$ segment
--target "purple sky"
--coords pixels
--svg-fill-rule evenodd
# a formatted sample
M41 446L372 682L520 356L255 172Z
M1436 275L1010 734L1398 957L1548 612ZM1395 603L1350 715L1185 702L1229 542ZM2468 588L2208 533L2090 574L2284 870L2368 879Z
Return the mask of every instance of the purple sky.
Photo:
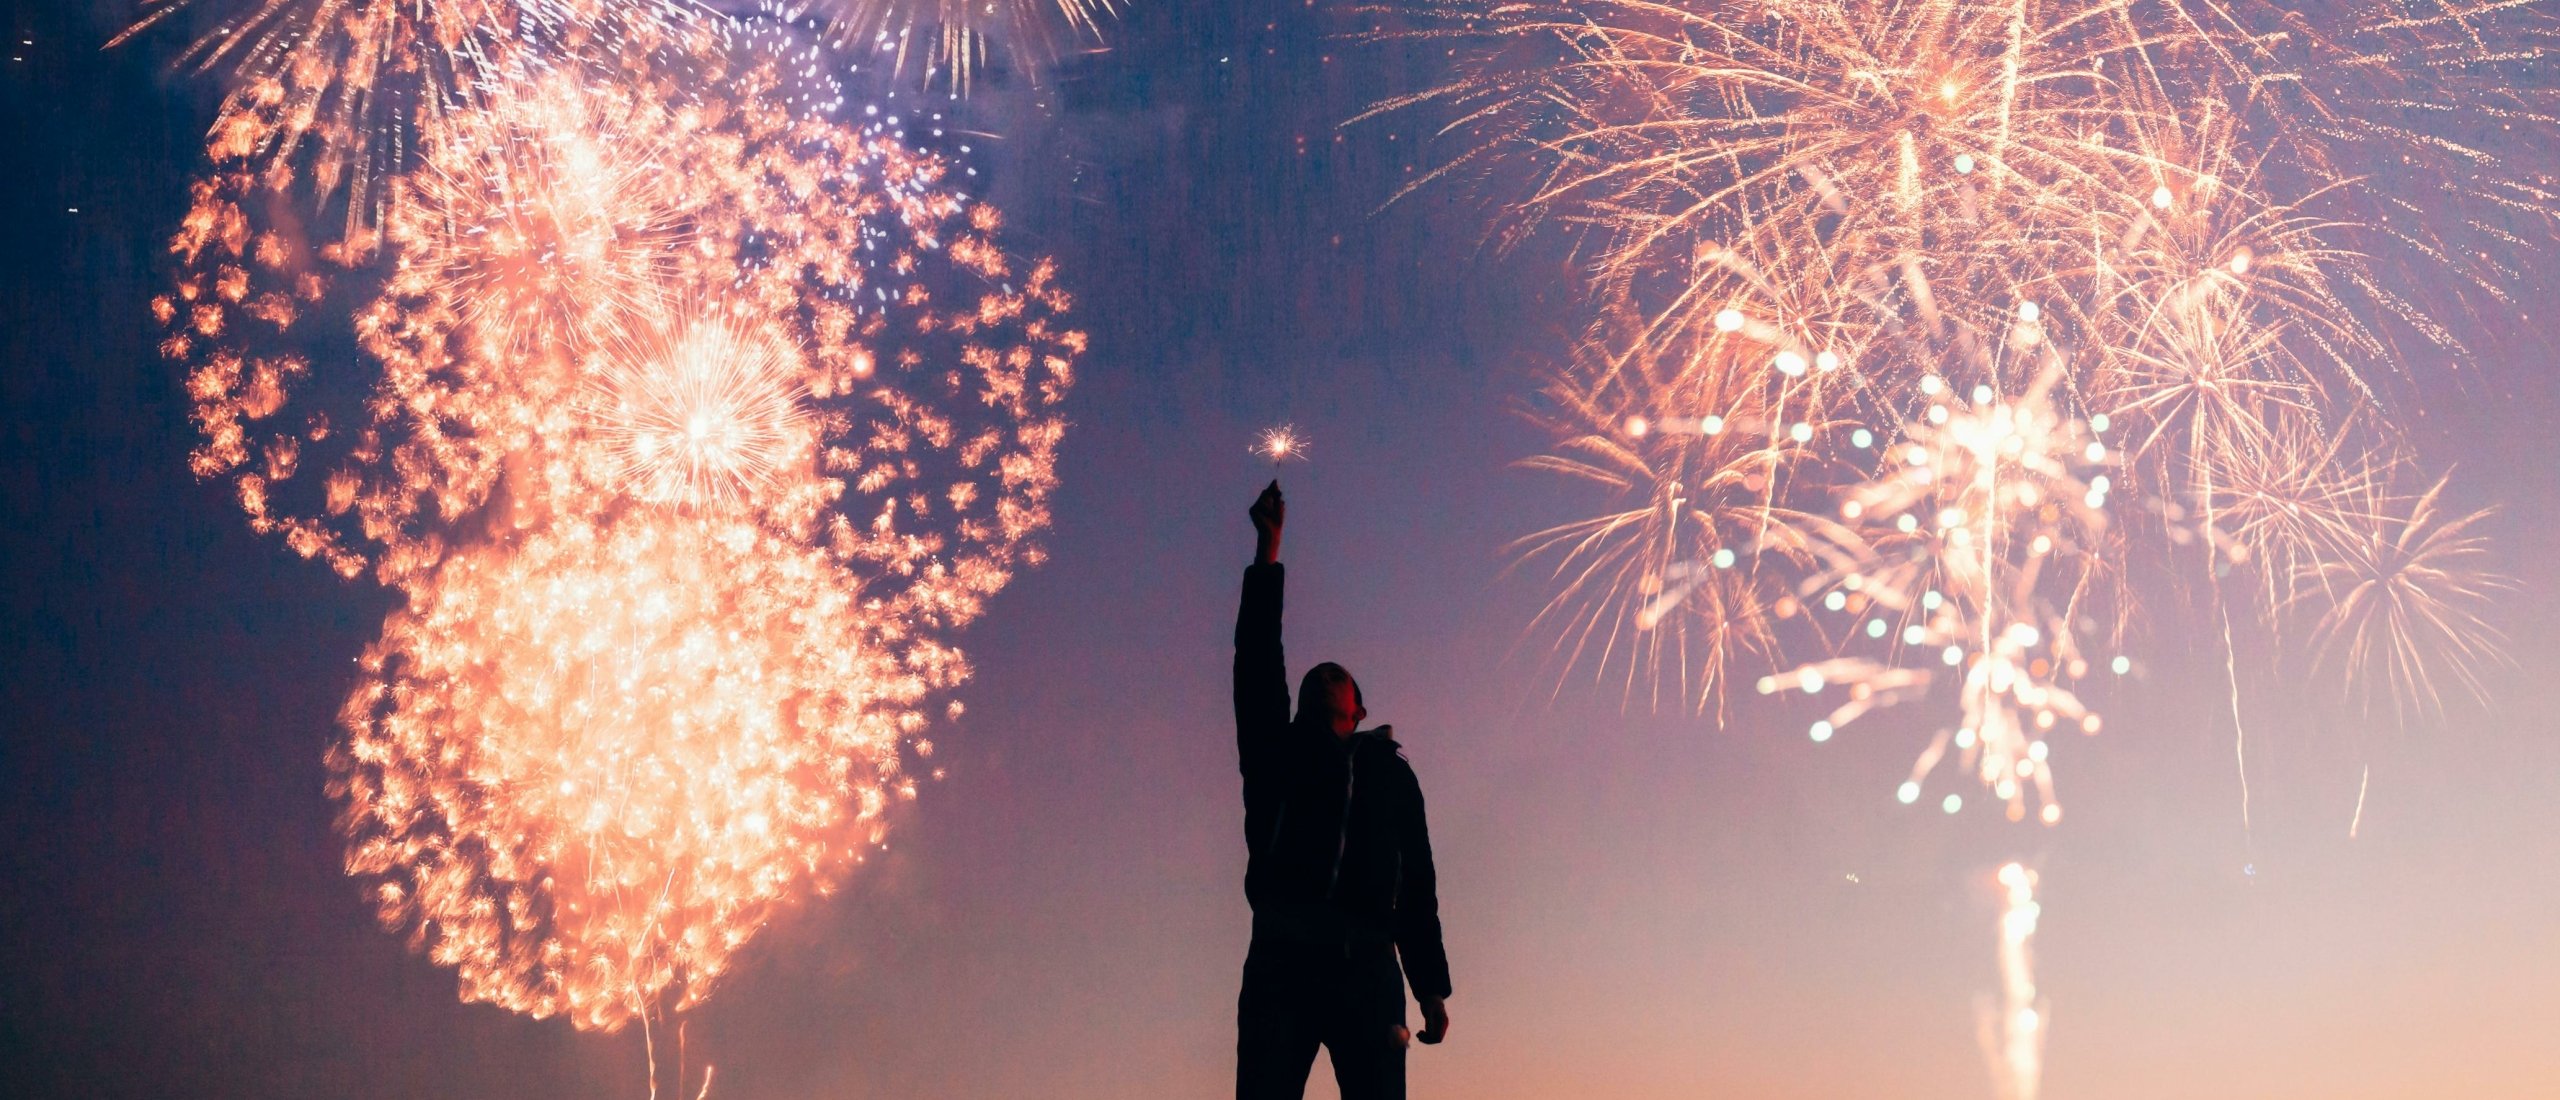
M2552 992L2560 967L2560 744L2554 737L2552 347L2524 318L2479 326L2477 372L2434 391L2414 433L2433 466L2459 465L2468 502L2500 501L2499 554L2524 585L2500 612L2520 668L2493 678L2497 702L2406 733L2358 716L2289 665L2244 671L2256 831L2243 836L2219 658L2174 599L2154 608L2139 678L2095 692L2108 732L2055 750L2067 818L2048 830L1892 800L1932 715L1887 715L1812 744L1810 701L1739 698L1728 723L1622 706L1615 688L1565 684L1525 625L1547 593L1534 571L1505 575L1504 543L1575 512L1574 492L1508 466L1538 442L1513 409L1578 317L1555 255L1480 253L1480 224L1452 192L1373 212L1416 160L1410 122L1336 134L1333 123L1415 78L1394 59L1327 41L1307 8L1139 0L1116 53L1082 63L1052 92L1000 87L966 107L968 124L1006 134L978 152L1023 247L1058 254L1096 341L1075 395L1050 565L1020 579L964 641L979 666L965 720L936 738L949 771L894 828L890 858L765 932L692 1025L727 1097L1203 1097L1226 1091L1248 911L1225 674L1237 581L1252 548L1243 510L1270 470L1245 452L1254 430L1291 420L1313 439L1313 461L1288 467L1291 667L1340 660L1405 743L1429 795L1455 983L1453 1038L1411 1059L1417 1097L1981 1097L1992 1093L1972 1014L1994 987L1992 869L2022 858L2042 871L2038 982L2052 1003L2048 1098L2560 1096ZM0 355L0 953L0 1096L638 1096L638 1036L595 1037L454 1001L452 977L376 929L339 861L318 755L382 600L252 538L218 488L188 478L183 394L149 349L148 301L207 108L204 90L162 78L174 38L97 52L111 19L19 10L11 38L38 40L6 73ZM2373 774L2361 839L2345 837L2362 762Z

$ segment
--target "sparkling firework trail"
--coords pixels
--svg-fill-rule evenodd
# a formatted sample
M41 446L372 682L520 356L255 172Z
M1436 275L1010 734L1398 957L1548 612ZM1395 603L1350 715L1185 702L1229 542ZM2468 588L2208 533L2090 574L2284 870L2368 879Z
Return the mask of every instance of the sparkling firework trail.
M196 406L199 474L230 479L254 527L352 577L369 574L405 598L366 657L330 767L350 841L347 869L366 882L384 923L457 972L463 997L605 1030L699 1003L754 932L793 900L835 889L879 840L969 668L949 637L1040 552L1065 396L1084 337L1060 324L1068 302L1046 262L1023 267L994 244L999 218L944 187L948 165L880 130L830 122L771 59L705 54L675 71L635 54L615 81L570 69L491 89L474 109L439 115L420 137L421 165L390 188L380 257L310 243L271 225L256 156L220 151L173 246L184 267L178 289L155 304ZM321 319L349 314L369 376L313 370L298 337Z
M1998 923L1998 956L2001 990L1997 1006L1984 1004L1979 1015L1980 1040L2001 1100L2034 1100L2040 1092L2043 1052L2049 1021L2049 1006L2039 993L2034 980L2032 942L2042 913L2034 895L2037 875L2020 863L2003 864L1996 876L2003 902Z

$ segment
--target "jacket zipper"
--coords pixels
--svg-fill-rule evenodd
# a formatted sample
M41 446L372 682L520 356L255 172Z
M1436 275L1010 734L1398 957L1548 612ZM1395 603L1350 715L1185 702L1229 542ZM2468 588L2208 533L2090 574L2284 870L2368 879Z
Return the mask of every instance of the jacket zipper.
M1339 876L1347 848L1348 825L1356 790L1358 747L1356 741L1352 743L1346 770L1346 794L1337 836L1337 850L1329 878L1327 895L1328 899L1334 898L1338 890Z

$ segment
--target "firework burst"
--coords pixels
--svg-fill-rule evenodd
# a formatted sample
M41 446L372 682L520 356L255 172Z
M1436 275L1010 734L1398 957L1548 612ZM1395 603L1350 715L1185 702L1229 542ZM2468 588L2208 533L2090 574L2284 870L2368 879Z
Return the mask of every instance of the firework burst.
M1399 26L1380 34L1448 40L1461 66L1456 78L1377 110L1446 109L1458 153L1414 187L1452 179L1487 179L1506 198L1508 236L1553 224L1578 235L1591 255L1596 289L1636 297L1663 320L1696 319L1749 299L1753 287L1700 256L1818 240L1829 258L1776 274L1801 284L1820 277L1855 288L1875 309L1846 321L1885 330L1915 319L1986 323L2021 294L2096 307L2107 295L2046 284L2122 233L2125 214L2212 209L2212 193L2246 187L2259 197L2243 207L2280 211L2329 229L2318 289L2350 306L2326 320L2378 315L2450 347L2454 333L2348 257L2381 243L2395 258L2493 287L2513 266L2499 254L2548 237L2551 165L2535 152L2560 133L2559 97L2517 71L2548 51L2556 25L2543 4L2348 3L2301 15L2267 5L2145 0L2100 5L1974 0L1806 0L1781 3L1459 0L1387 11ZM2397 184L2426 178L2448 210L2419 209Z
M2496 595L2514 584L2491 567L2487 538L2479 529L2492 511L2449 512L2443 500L2449 479L2439 478L2419 495L2395 500L2370 487L2363 506L2341 510L2348 530L2331 556L2299 561L2294 611L2320 610L2310 633L2313 658L2360 687L2367 708L2382 701L2403 716L2441 713L2448 689L2485 702L2484 670L2503 662L2502 635L2485 617Z
M178 289L158 302L168 354L186 363L201 436L197 472L231 480L254 527L352 577L369 574L402 595L343 715L348 737L329 758L350 841L346 869L366 882L385 923L457 973L464 997L603 1030L697 1004L756 930L793 899L834 889L877 840L969 668L950 636L1040 553L1073 361L1083 348L1050 264L1021 264L995 244L999 216L943 186L949 166L883 130L831 122L772 60L702 56L675 72L638 62L612 82L575 68L487 89L473 109L437 115L421 136L422 164L391 187L379 253L314 245L273 225L278 208L250 153L220 154L173 246L184 266ZM343 306L365 373L314 370L301 350Z
M679 317L674 328L609 354L590 396L590 416L614 462L620 491L652 503L721 508L765 496L761 490L813 455L810 422L794 380L802 371L789 342L773 332L758 332L713 313Z
M463 997L539 1017L561 1014L581 1028L613 1028L660 1008L680 1012L707 995L737 949L791 899L832 886L883 837L887 805L916 792L900 769L926 691L952 683L965 670L947 662L923 674L899 667L901 651L859 607L861 581L820 551L780 542L749 523L636 520L549 526L445 559L386 624L342 717L349 737L331 751L332 792L345 805L349 872L367 879L380 919L457 973Z
M1558 593L1540 612L1537 627L1555 632L1567 668L1590 658L1599 677L1617 679L1624 696L1661 704L1665 692L1698 710L1721 705L1724 689L1741 669L1776 660L1779 620L1793 616L1798 604L1785 590L1788 571L1823 567L1844 559L1855 539L1817 511L1796 508L1790 477L1811 461L1808 443L1829 425L1803 420L1804 403L1788 401L1788 389L1735 370L1700 370L1687 358L1638 341L1617 355L1595 354L1548 381L1539 417L1556 446L1522 465L1591 487L1611 502L1601 513L1531 534L1514 545L1524 564L1545 562ZM1726 346L1712 343L1692 354L1726 354Z
M1053 413L1084 339L1052 318L1068 304L1046 263L1021 270L991 241L998 215L940 188L945 165L878 131L856 131L769 105L771 84L750 71L732 101L677 109L563 76L545 79L434 137L426 183L386 221L396 250L377 294L357 305L356 339L384 371L379 385L351 393L310 376L291 339L296 321L371 267L334 265L273 232L255 231L254 183L223 173L208 181L176 247L189 266L178 290L157 304L172 329L163 351L195 365L200 473L235 477L253 523L350 572L376 564L390 581L432 559L454 523L486 518L494 501L519 509L613 488L629 451L569 445L594 394L625 388L682 345L693 320L721 325L773 361L777 385L807 396L817 466L843 489L795 500L774 521L937 591L926 604L966 608L968 589L1001 586L1023 535L1044 524L1049 462L1062 426ZM576 207L577 217L524 219L521 232L476 232L484 222L450 217L468 179L484 181L475 212ZM941 536L908 538L907 521L950 525ZM719 303L719 316L687 319L688 303ZM518 303L509 311L481 304L493 292ZM614 140L591 140L601 119Z
M2053 819L2043 731L2098 724L2069 683L2087 672L2089 641L2120 642L2132 623L2129 547L2205 545L2189 568L2228 625L2217 575L2253 569L2271 621L2331 565L2381 545L2366 487L2412 461L2388 425L2408 342L2458 350L2442 297L2394 294L2384 272L2440 272L2497 294L2510 263L2485 254L2547 239L2551 95L2513 76L2552 36L2545 5L2347 4L2299 15L2256 4L1810 0L1751 5L1710 0L1455 0L1393 9L1377 34L1446 42L1457 75L1378 112L1445 111L1455 154L1414 187L1479 181L1500 208L1499 241L1553 227L1587 257L1596 317L1570 382L1551 394L1554 453L1533 464L1599 489L1594 516L1532 537L1566 566L1556 573L1568 660L1666 662L1713 683L1737 652L1759 658L1791 646L1767 625L1772 600L1718 600L1667 532L1801 528L1813 489L1850 477L1844 515L1865 550L1777 570L1796 603L1863 615L1811 632L1824 656L1771 675L1764 685L1850 690L1815 738L1894 701L1953 697L1959 713L1901 792L1911 802L1933 764L1957 750L2010 815ZM2421 648L2470 666L2495 643L2473 618L2433 607L2443 628L2392 633L2423 614L2336 619L2369 643L2328 666L2389 682L2388 662L2343 658ZM1792 451L1681 460L1644 429L1737 419L1805 426ZM2447 211L2418 210L2361 166L2390 162L2441 185ZM1692 605L1715 617L1702 648L1629 645ZM1775 493L1701 495L1726 460ZM1679 511L1704 498L1733 513L1709 525ZM1769 413L1712 405L1770 401Z

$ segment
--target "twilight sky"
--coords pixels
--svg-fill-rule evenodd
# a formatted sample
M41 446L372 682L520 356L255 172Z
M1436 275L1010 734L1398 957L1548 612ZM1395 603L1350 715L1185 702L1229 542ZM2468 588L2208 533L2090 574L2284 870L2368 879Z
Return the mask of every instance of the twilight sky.
M2095 693L2108 731L2054 753L2069 817L2047 830L1892 800L1931 716L1873 718L1818 746L1802 734L1816 703L1740 698L1726 721L1622 706L1616 689L1559 677L1526 623L1546 594L1534 570L1506 573L1505 542L1574 513L1574 493L1509 466L1537 443L1516 409L1579 319L1555 252L1485 253L1478 214L1454 191L1380 208L1422 158L1411 121L1337 128L1368 102L1421 80L1425 61L1327 38L1352 26L1300 2L1133 0L1111 52L1076 62L1048 89L1001 83L954 111L986 139L971 154L1023 251L1058 255L1094 342L1074 397L1050 564L1019 579L963 641L978 664L965 719L936 738L948 773L893 827L891 856L765 931L692 1025L725 1097L1204 1097L1226 1092L1248 913L1225 673L1237 582L1252 545L1242 510L1271 471L1245 453L1253 430L1292 420L1314 439L1313 461L1288 467L1291 665L1340 660L1405 743L1429 794L1455 982L1452 1040L1411 1059L1416 1097L1983 1097L1992 1087L1974 1036L1975 1001L1994 990L1992 868L2022 858L2042 871L2038 982L2052 1003L2048 1098L2560 1096L2560 781L2551 424L2560 411L2550 340L2521 314L2471 333L2480 362L2408 418L2432 466L2459 465L2467 503L2503 502L2498 552L2523 585L2501 611L2519 667L2492 678L2497 703L2403 732L2364 718L2291 669L2245 674L2256 831L2243 836L2219 656L2176 605L2153 608L2140 677ZM638 1033L598 1037L456 1001L452 977L379 930L340 865L320 753L385 601L249 534L222 488L188 475L186 403L144 308L169 272L159 245L180 212L212 92L167 75L174 34L99 52L124 10L61 0L15 7L0 92L0 744L0 1095L34 1097L629 1097L643 1094ZM2360 839L2345 833L2364 762L2372 789Z

